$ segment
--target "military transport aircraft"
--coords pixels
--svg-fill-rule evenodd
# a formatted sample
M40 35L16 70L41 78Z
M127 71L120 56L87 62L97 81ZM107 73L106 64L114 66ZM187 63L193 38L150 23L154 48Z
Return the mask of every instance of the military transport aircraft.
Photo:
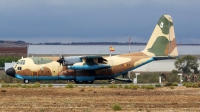
M107 80L114 79L118 76L122 75L132 70L148 63L152 61L157 60L169 59L177 57L178 53L175 36L173 23L172 19L170 15L162 15L157 23L153 32L144 50L140 52L130 53L104 57L102 56L76 56L66 57L62 56L61 58L49 57L29 57L20 59L13 67L6 70L6 74L15 78L24 80L24 83L29 83L29 81L42 80L73 80L77 83L93 83L94 80Z

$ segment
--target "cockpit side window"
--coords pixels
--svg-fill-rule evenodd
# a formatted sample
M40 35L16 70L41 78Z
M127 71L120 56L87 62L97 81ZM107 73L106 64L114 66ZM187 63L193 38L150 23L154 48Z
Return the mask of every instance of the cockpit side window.
M22 67L18 66L17 70L22 70Z

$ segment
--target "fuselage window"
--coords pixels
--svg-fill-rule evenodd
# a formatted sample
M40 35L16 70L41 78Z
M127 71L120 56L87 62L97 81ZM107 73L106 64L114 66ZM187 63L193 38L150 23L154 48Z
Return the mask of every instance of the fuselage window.
M18 66L17 70L18 68L18 70L22 70L22 67Z

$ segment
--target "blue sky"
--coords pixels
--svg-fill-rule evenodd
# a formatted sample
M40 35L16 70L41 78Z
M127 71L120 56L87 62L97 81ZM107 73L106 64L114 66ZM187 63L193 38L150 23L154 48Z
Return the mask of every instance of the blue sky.
M188 0L0 0L0 40L22 40L28 42L37 43L42 42L61 42L65 43L72 42L109 42L113 41L118 42L127 42L130 35L132 37L131 41L136 42L147 42L160 16L164 14L170 14L174 22L175 32L178 43L196 43L200 44L200 20L200 6L199 8L200 0L194 0L190 1Z

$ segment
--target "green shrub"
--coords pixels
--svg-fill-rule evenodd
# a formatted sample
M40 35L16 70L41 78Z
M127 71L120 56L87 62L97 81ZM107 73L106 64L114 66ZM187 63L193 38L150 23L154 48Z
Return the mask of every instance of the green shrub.
M155 89L156 88L152 85L142 85L141 89L142 88L143 89L147 89L147 90L151 89Z
M3 83L1 86L2 88L9 87L10 87L10 84Z
M43 83L42 87L46 87L45 83L44 85Z
M113 111L120 111L121 110L121 106L118 104L116 104L112 107Z
M172 86L172 83L170 82L168 82L164 85L167 86Z
M39 82L35 82L33 86L33 88L37 88L41 87L41 84Z
M17 85L15 84L10 84L9 88L10 87L17 87Z
M33 85L29 84L23 84L26 85L26 88L33 88Z
M104 88L104 85L102 83L101 88Z
M78 87L78 85L76 84L74 84L74 87Z
M193 88L198 88L199 87L198 83L194 83L193 86Z
M125 85L124 87L125 89L129 89L131 88L127 85Z
M197 82L198 87L200 87L200 82Z
M33 85L29 84L24 84L20 87L25 88L33 88Z
M124 88L127 89L138 90L136 89L140 88L140 86L132 84L128 85L125 85Z
M155 87L161 87L161 85L160 84L156 84Z
M19 83L17 84L8 84L2 86L9 87L21 87L21 84Z
M23 85L21 83L17 83L16 85L17 87L21 87Z
M68 84L64 87L67 88L74 88L74 85L72 84Z
M20 87L25 88L27 88L27 86L28 85L24 84Z
M117 85L115 84L110 84L106 87L111 88L117 88Z
M136 89L140 88L140 86L131 84L130 83L129 88L133 90L138 90Z
M45 110L46 109L42 108L41 107L40 112L44 112Z
M123 88L123 87L120 83L118 86L119 88Z
M48 84L48 87L53 87L53 85L52 84Z
M174 89L174 86L170 86L171 89Z
M189 87L193 87L193 83L189 82L185 82L184 81L183 86Z
M172 82L172 86L178 86L178 82L174 82L173 84Z

